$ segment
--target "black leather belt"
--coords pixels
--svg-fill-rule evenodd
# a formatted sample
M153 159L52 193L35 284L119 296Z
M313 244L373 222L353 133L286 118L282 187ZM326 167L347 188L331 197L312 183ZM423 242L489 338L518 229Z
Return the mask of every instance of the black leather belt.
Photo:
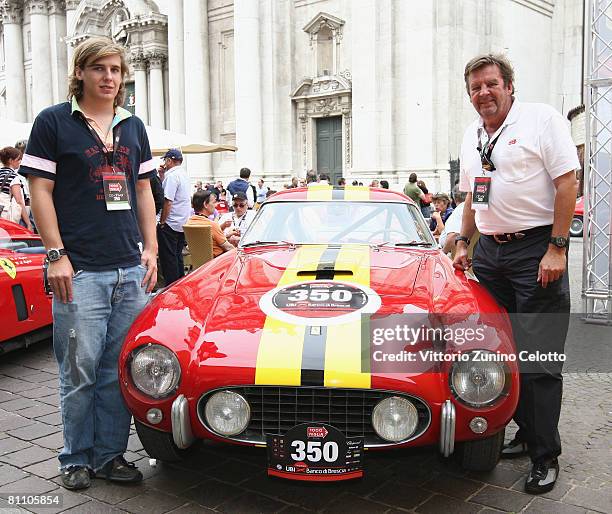
M550 231L553 225L551 225L536 227L518 232L510 233L503 233L488 235L484 236L491 238L498 244L503 244L507 243L521 240L533 233L536 233Z

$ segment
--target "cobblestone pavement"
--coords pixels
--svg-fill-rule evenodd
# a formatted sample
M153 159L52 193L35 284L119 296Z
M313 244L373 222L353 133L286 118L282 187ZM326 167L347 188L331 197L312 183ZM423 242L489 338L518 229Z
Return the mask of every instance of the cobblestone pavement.
M55 512L99 513L114 512L178 513L205 512L274 512L297 513L310 511L364 513L398 513L408 511L423 513L483 513L496 512L557 513L612 512L612 372L609 351L612 328L586 325L573 318L567 345L568 350L561 427L564 452L560 459L562 473L556 488L546 495L535 497L522 492L524 477L529 465L528 459L501 462L491 473L465 473L453 461L443 462L432 449L370 453L366 457L365 476L362 480L321 486L268 479L264 474L265 450L206 444L187 461L176 466L160 464L152 468L135 432L130 437L127 458L136 462L146 479L138 486L118 486L96 479L90 488L81 493L69 492L60 487L56 456L62 445L61 421L58 409L57 370L50 343L44 343L0 358L0 495L63 493L63 506L59 508L30 508L34 512L50 513ZM574 243L569 266L575 275L580 273L580 246ZM574 305L579 305L580 281L573 277L572 290ZM20 512L5 501L0 498L0 512ZM515 429L511 425L506 432L509 438Z

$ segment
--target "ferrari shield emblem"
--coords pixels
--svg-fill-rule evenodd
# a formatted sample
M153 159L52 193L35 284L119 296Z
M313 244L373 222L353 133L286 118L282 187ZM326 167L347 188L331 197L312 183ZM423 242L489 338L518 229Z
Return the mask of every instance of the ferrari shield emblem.
M15 279L17 273L16 266L13 261L7 258L0 258L0 267L13 279Z

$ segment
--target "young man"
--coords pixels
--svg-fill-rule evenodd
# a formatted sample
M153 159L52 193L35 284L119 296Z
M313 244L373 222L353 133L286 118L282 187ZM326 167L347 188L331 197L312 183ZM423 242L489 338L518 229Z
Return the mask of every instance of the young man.
M233 245L229 243L218 223L208 218L215 212L216 200L215 194L211 191L202 190L194 193L192 200L192 205L195 215L190 218L185 226L203 225L211 227L212 238L213 242L213 257L217 257L223 253L234 249Z
M64 447L59 456L62 482L67 489L82 489L90 486L90 476L121 482L137 482L143 479L140 471L122 456L126 450L131 418L121 395L117 378L117 361L124 337L133 320L144 306L156 280L156 260L155 213L149 178L155 170L143 122L120 107L125 91L124 80L128 70L123 49L106 38L94 37L75 48L69 88L70 101L44 109L35 120L20 170L29 179L34 217L48 253L48 280L53 291L54 351L59 365Z
M242 193L246 195L249 210L254 207L255 199L254 189L249 182L251 171L249 168L244 167L240 169L239 177L228 184L227 189L232 197L238 193Z
M568 234L576 199L577 184L575 172L579 165L576 149L571 137L567 121L556 110L546 104L522 103L514 98L514 71L505 56L480 55L466 64L464 78L468 95L479 116L466 130L461 149L460 190L467 192L460 236L456 237L455 267L466 271L470 264L467 252L469 240L477 227L481 234L474 252L473 270L480 282L511 315L513 331L517 349L535 356L537 351L563 353L568 326L570 306L567 267ZM529 365L521 363L520 399L514 418L519 428L514 440L503 448L502 457L508 458L528 454L533 462L525 484L526 493L543 494L554 487L559 473L558 457L562 451L558 427L562 394L562 362L535 362Z
M164 201L157 229L157 235L159 247L159 258L162 273L167 286L184 276L183 249L185 245L185 239L183 227L191 215L190 192L189 180L186 170L182 167L183 156L179 149L169 149L163 157L165 171L163 181Z

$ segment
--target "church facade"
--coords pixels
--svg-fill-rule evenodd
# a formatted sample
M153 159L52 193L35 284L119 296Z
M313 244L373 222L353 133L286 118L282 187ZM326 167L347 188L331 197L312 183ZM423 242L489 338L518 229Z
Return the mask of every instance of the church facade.
M205 180L233 178L244 165L277 188L310 169L328 172L334 181L341 176L366 182L383 177L399 187L413 170L434 190L449 190L449 163L457 158L463 130L475 115L464 88L463 67L478 52L506 53L515 66L517 97L523 101L549 102L565 114L581 103L582 31L582 0L45 0L1 0L0 117L30 122L42 108L66 99L68 69L74 47L90 35L106 35L126 46L131 68L125 106L154 127L238 147L238 151L202 156L188 163L191 177Z

